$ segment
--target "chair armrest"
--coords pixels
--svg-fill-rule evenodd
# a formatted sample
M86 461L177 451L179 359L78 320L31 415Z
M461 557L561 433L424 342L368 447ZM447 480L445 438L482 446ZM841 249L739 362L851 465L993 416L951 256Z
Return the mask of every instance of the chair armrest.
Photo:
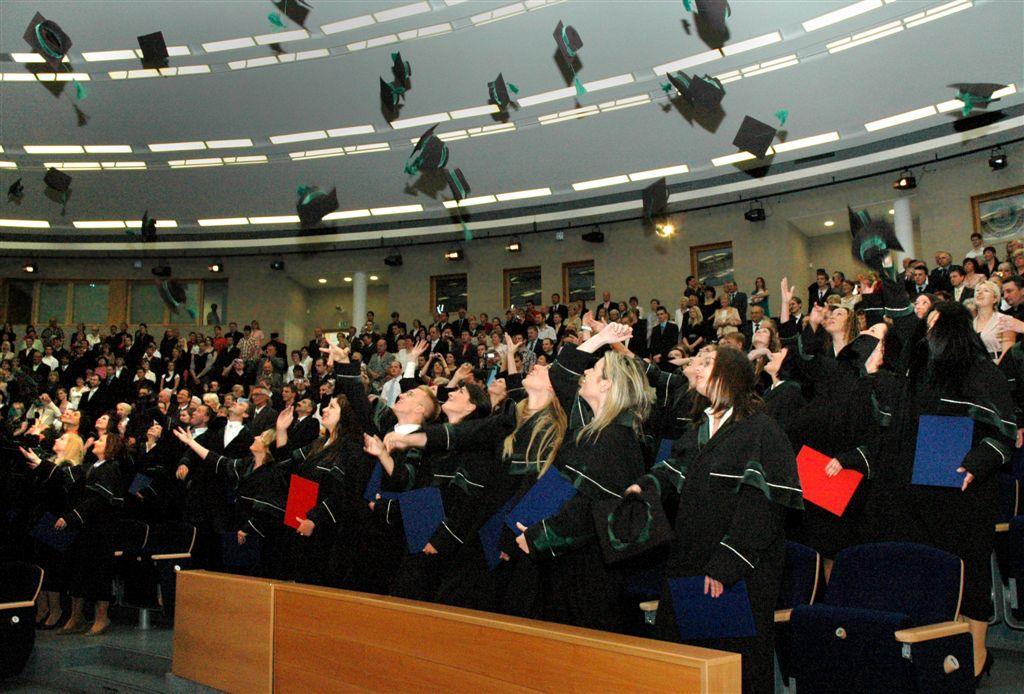
M1010 528L1009 522L1003 522L995 524L995 532L1008 532Z
M970 632L968 622L950 621L895 631L894 636L897 642L910 644L922 642Z
M791 617L792 609L781 609L779 610L775 610L774 615L774 623L782 623L789 622Z
M4 603L0 603L0 611L6 610L19 609L35 606L35 600L27 600L29 601L10 602Z
M179 559L183 559L190 558L191 554L188 552L181 553L177 553L157 554L151 555L150 559L157 561L162 560Z
M659 607L659 600L652 600L650 601L646 601L639 603L639 607L641 611L646 612L656 612Z

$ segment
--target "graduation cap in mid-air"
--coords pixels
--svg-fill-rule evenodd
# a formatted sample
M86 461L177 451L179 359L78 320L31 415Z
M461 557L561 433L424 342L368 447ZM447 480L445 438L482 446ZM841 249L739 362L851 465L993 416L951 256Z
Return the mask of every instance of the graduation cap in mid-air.
M143 240L148 242L156 240L156 220L148 217L148 210L146 210L143 215L140 228L140 234Z
M298 188L297 192L298 198L297 211L303 229L319 224L323 217L339 209L336 188L332 189L330 193L325 193L313 187L303 185Z
M185 286L181 283L172 279L156 280L158 293L165 304L174 314L180 311L187 301L187 294ZM194 319L196 314L191 308L185 307L184 310Z
M587 92L577 75L575 66L578 52L583 47L583 42L577 30L572 25L565 25L560 19L553 34L555 39L559 54L573 75L573 81L578 96L581 96Z
M404 98L405 88L397 83L387 82L382 78L380 78L380 97L382 105L389 115L394 115L397 111L400 101Z
M710 48L720 48L729 34L726 20L731 14L731 9L727 0L683 0L684 8L688 11L696 11L696 21L698 29L698 33Z
M745 116L732 143L741 151L745 151L760 159L766 155L777 132L775 128L750 116Z
M33 17L24 34L24 39L35 52L39 53L52 69L57 70L73 44L71 39L55 22L45 19L42 14L37 12Z
M44 182L49 189L61 194L62 210L63 215L66 208L66 203L71 182L71 176L55 168L50 167L44 177Z
M449 169L445 168L443 172L444 177L453 197L456 201L460 201L468 196L471 192L471 187L460 168Z
M514 101L510 93L514 94L518 94L519 90L517 86L511 83L507 83L500 72L493 82L488 82L488 90L491 101L498 106L501 111L506 111L510 104L514 105Z
M660 216L667 214L668 210L668 196L667 179L662 177L646 187L643 191L643 213L645 220L649 222Z
M277 9L294 22L300 26L305 27L305 22L311 11L312 7L309 3L304 0L275 0L273 3Z
M628 494L621 498L604 500L594 505L593 518L601 551L606 562L613 563L633 558L653 548L671 541L674 536L673 529L664 511L657 488L652 485L639 494Z
M666 73L669 85L662 85L662 89L667 93L673 86L684 101L693 107L709 111L713 111L719 108L725 93L722 83L716 78L706 75L702 77L696 75L690 76L682 71Z
M392 68L396 83L406 89L411 88L411 79L412 71L410 62L403 60L400 52L391 53L393 64Z
M449 154L447 146L435 133L437 126L436 124L423 133L414 147L413 152L405 166L405 172L409 174L415 174L421 171L434 171L444 168L448 162Z
M853 257L876 270L883 271L883 259L892 251L903 251L904 249L897 239L892 224L885 220L872 220L866 210L855 211L848 206Z
M168 52L165 40L161 31L157 31L146 35L138 36L137 39L142 55L142 64L144 68L151 69L155 69L167 67L168 63Z
M998 98L993 98L993 93L1006 87L1006 85L995 83L956 83L948 86L957 90L955 98L963 102L962 116L967 116L975 108L983 108Z
M22 179L18 178L9 186L7 195L9 200L12 200L20 202L24 194L24 187L22 183Z

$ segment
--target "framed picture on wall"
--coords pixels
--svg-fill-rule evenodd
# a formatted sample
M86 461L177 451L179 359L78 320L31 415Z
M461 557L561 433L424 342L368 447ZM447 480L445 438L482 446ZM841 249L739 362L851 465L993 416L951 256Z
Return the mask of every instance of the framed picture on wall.
M981 233L986 242L1005 240L1019 236L1024 236L1024 185L1021 185L984 194L972 196L971 200L973 213L974 231Z
M734 265L732 243L729 241L690 247L691 263L691 273L703 284L717 287L734 278Z

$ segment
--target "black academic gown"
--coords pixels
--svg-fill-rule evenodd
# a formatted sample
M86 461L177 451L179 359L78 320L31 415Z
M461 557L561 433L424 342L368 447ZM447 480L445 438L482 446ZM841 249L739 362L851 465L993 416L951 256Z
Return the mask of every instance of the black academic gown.
M64 516L69 528L80 531L68 550L69 590L71 596L93 601L110 601L113 569L113 543L114 531L124 500L124 486L119 461L95 461L87 469L73 492L69 512Z
M80 484L85 471L82 466L72 464L66 461L59 463L44 459L35 469L33 475L33 507L32 518L34 523L46 512L59 519L69 513L73 490ZM41 542L36 541L34 545L34 560L44 571L43 590L51 592L63 592L67 586L67 566L66 555Z

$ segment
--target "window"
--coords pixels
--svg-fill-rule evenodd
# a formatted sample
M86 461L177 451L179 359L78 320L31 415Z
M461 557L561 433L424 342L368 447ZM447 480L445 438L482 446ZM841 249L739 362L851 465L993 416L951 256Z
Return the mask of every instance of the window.
M468 283L466 274L431 276L431 283L430 312L434 312L438 306L443 306L442 310L452 312L462 308L468 308Z
M527 268L504 269L504 308L511 306L521 307L529 300L537 304L543 303L541 293L541 267L529 267Z
M34 282L21 280L8 280L7 285L7 320L14 325L23 325L32 323L32 313L34 294Z
M149 281L133 282L130 287L129 322L133 324L143 323L152 324L159 324L164 323L165 309L164 303L159 294L156 283Z
M593 301L596 295L595 290L595 277L594 264L592 260L566 263L562 263L563 278L563 290L562 294L564 303L571 303L577 301Z
M59 325L67 323L68 294L69 286L67 282L58 284L52 283L41 283L40 287L37 317L37 323L46 324L51 317L56 319Z
M207 281L203 283L203 313L202 320L205 325L227 324L228 318L227 304L228 281ZM217 312L212 316L214 304Z
M73 311L73 322L77 323L82 322L88 324L106 324L108 317L109 289L107 283L85 282L75 282L74 286Z

